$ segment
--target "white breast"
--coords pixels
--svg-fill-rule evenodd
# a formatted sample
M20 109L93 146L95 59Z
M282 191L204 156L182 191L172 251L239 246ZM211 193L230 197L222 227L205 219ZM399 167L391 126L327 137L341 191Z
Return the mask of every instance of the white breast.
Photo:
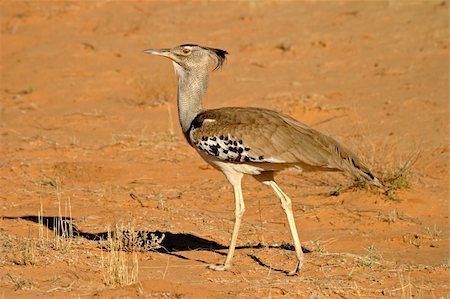
M250 175L259 175L264 169L255 165L252 165L244 163L232 163L224 161L219 160L207 154L200 150L197 150L202 158L207 162L217 169L218 169L226 173L233 171Z

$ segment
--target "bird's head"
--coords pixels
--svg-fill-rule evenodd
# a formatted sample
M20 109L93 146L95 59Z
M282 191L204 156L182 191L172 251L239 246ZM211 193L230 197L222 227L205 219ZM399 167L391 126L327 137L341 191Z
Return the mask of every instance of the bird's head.
M159 49L148 49L144 51L145 53L163 56L171 59L175 63L180 66L186 71L198 69L203 69L208 67L212 59L216 64L214 70L221 68L224 63L226 59L228 52L224 50L206 47L201 46L192 44L185 44L173 48Z

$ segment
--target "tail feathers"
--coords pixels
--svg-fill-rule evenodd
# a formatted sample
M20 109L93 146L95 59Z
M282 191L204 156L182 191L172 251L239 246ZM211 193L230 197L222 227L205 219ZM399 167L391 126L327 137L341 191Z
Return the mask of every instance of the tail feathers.
M381 182L375 177L371 182L372 184L380 188L384 187L383 186Z
M347 150L347 151L343 152L341 148L338 152L341 159L339 159L340 169L349 173L358 178L364 179L364 180L373 185L381 188L383 186L381 183L371 172L354 154Z
M383 187L383 186L379 180L372 174L368 168L359 161L355 159L349 159L352 163L351 168L353 168L349 171L354 175L359 178L363 178L365 180L369 183L375 186L380 188Z
M369 171L363 173L367 176L364 176L364 177L366 180L367 181L373 185L380 188L383 187L383 186L379 180Z

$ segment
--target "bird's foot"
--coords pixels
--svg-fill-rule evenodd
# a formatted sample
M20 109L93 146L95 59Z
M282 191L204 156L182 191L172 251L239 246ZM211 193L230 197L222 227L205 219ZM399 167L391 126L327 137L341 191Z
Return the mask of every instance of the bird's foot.
M208 265L208 268L216 271L225 271L230 269L231 267L231 265L221 264L211 264L213 265Z
M292 276L297 275L300 271L303 265L303 263L297 262L297 263L294 269L288 272L287 273L288 276Z

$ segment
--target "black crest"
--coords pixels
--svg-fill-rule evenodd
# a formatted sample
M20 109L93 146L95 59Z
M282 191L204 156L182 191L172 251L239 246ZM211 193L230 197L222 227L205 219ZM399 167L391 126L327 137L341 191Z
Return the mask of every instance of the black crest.
M214 53L217 59L217 64L214 70L220 69L222 67L226 60L226 55L230 54L226 51L221 49L204 47L206 49Z

